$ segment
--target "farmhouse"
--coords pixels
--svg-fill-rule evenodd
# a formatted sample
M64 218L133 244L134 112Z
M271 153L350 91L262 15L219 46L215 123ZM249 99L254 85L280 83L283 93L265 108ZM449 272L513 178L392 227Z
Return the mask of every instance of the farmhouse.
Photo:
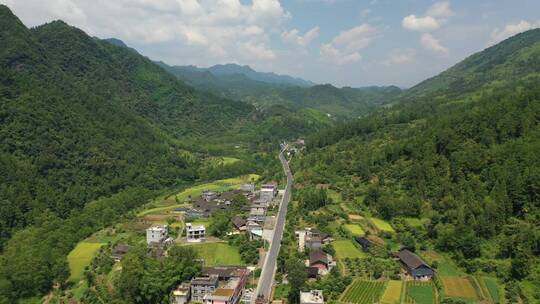
M130 248L131 247L125 244L117 244L117 245L113 247L111 257L118 263L129 250Z
M200 242L205 240L205 226L203 225L195 225L195 226L191 223L186 223L186 231L187 241L190 242Z
M308 292L300 292L300 304L324 304L324 299L322 290L312 290Z
M235 217L233 220L233 225L237 231L242 232L247 230L247 225L246 227L247 222L246 220L240 217Z
M153 226L146 229L146 236L147 244L150 245L154 243L160 243L164 241L167 238L168 234L168 230L166 226Z
M191 297L193 302L203 303L205 296L211 294L218 288L219 281L217 274L212 276L204 277L197 277L192 279L190 283L191 283Z
M191 284L198 284L197 287L198 293L197 298L193 295L193 301L201 302L207 304L235 304L239 302L243 290L247 282L249 274L249 270L244 267L205 267L202 271L202 276L191 281Z
M394 254L400 261L402 265L409 275L415 279L422 280L426 280L431 279L434 275L434 270L423 261L417 255L410 251L406 249L402 249Z
M311 252L310 251L309 260L309 267L316 267L318 270L318 274L320 275L324 275L331 271L334 266L336 265L334 261L333 260L332 256L326 253L321 250L315 250Z
M179 285L171 292L170 301L171 304L185 304L189 302L191 294L191 287L189 283L182 283Z
M271 183L265 184L261 186L260 195L260 199L266 201L266 202L270 202L274 199L277 194L278 190L277 189L277 183L273 182Z
M364 237L355 237L355 241L360 245L365 252L367 252L372 245L371 241Z

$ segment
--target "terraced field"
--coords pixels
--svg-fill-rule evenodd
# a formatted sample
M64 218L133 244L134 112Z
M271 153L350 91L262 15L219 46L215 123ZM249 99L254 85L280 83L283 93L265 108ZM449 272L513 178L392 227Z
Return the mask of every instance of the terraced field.
M365 231L364 230L360 225L354 224L346 224L344 225L346 229L347 230L354 236L363 236L365 235Z
M89 265L96 254L101 247L106 244L102 243L88 242L83 241L78 244L69 254L67 258L70 270L70 275L69 280L72 282L77 282L83 279L85 267Z
M366 254L357 247L354 244L351 240L337 240L332 243L333 246L336 252L336 256L339 260L343 260L346 258L354 259L355 258L362 258L366 257Z
M372 217L369 219L375 228L381 231L393 233L395 233L395 231L393 227L387 222L383 220Z
M443 286L444 291L444 295L448 297L457 298L467 299L475 301L480 299L470 278L466 277L444 276L441 279Z
M398 304L400 303L403 284L403 281L394 280L390 280L392 281L389 281L383 295L380 303L385 304Z
M356 303L360 304L367 303L375 303L379 301L384 291L386 286L386 282L382 281L369 281L357 280L352 282L340 298L340 302L347 303Z

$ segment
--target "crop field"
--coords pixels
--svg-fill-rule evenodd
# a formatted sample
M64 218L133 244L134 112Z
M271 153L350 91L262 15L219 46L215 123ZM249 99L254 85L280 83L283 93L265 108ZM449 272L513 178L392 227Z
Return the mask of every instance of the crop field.
M436 261L438 265L437 268L437 273L441 276L458 276L465 275L465 272L459 269L459 268L452 260L441 255L435 251L428 251L421 253L421 257L429 264L432 264Z
M356 280L346 289L340 300L341 302L350 303L374 303L378 302L382 295L385 289L386 282L380 281L368 281Z
M395 233L395 231L391 225L387 222L383 220L371 217L370 220L377 230L381 231Z
M406 282L406 303L425 304L435 304L435 296L432 284L429 282Z
M501 302L500 299L501 297L499 289L499 286L496 279L491 277L485 277L481 278L486 287L489 294L493 302L493 303L497 304Z
M333 246L336 252L336 257L341 260L348 258L352 259L357 258L362 258L366 257L366 254L357 247L356 247L352 241L348 240L337 240L332 243Z
M73 282L77 282L83 279L85 267L89 265L96 254L100 248L104 245L106 245L102 243L88 242L83 241L83 242L78 243L76 247L69 253L67 258L70 270L70 275L69 280Z
M402 291L403 281L396 280L392 280L390 281L389 281L382 297L381 302L383 304L399 304L401 299L401 295Z
M243 265L245 264L241 259L239 252L236 248L225 243L203 243L199 244L185 245L187 246L191 246L197 251L199 255L205 262L205 266L215 266L219 265L224 266L239 265Z
M360 225L354 224L344 224L345 228L354 236L361 236L365 235L365 232Z
M349 219L353 221L359 221L364 219L364 217L360 215L352 213L351 213L349 214L348 215Z
M446 276L442 276L441 279L443 286L445 296L458 298L469 299L479 299L478 295L470 279L471 278L464 277Z

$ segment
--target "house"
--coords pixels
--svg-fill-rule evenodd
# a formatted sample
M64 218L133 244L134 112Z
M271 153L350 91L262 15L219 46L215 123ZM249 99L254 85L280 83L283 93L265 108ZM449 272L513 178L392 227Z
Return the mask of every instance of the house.
M320 275L324 275L331 271L333 267L337 264L333 260L332 256L326 253L321 250L315 250L311 252L310 251L309 260L309 267L316 267L318 270L318 274Z
M189 208L185 213L186 217L192 218L196 218L209 217L209 212L203 210L191 208Z
M433 269L428 265L419 257L414 253L406 249L402 249L394 254L400 261L402 265L409 275L415 279L420 280L428 280L432 278L435 273Z
M308 227L305 231L304 242L304 247L309 249L311 250L315 250L320 249L323 245L328 244L332 241L332 238L327 234L322 232L317 229L309 228Z
M205 267L202 272L208 277L218 277L218 288L212 292L207 294L203 297L203 304L237 304L240 300L244 289L247 283L250 271L244 267Z
M115 262L120 262L124 255L129 251L131 247L125 244L117 244L117 245L113 247L111 255Z
M258 222L251 220L248 217L248 220L246 224L246 229L249 235L250 239L250 240L254 240L262 238L263 230L263 229L262 225Z
M233 226L234 226L236 230L242 232L247 230L247 225L246 227L247 222L246 220L240 217L235 217L232 222L233 222Z
M308 292L300 292L300 304L324 304L324 299L322 290L312 290Z
M240 191L249 193L253 193L255 190L255 184L253 183L248 183L250 184L245 184L240 187Z
M205 296L211 294L218 288L219 280L217 275L211 275L213 276L202 277L198 277L194 278L190 281L191 289L191 296L192 302L196 302L203 303Z
M372 245L371 241L364 237L355 237L355 241L360 245L365 252L369 251L369 249Z
M203 225L194 225L191 223L186 223L186 233L187 241L190 242L201 242L205 240L205 226Z
M266 201L266 202L270 202L274 199L277 194L278 190L277 189L277 183L272 183L264 184L261 186L260 195L260 199Z
M167 239L168 235L168 231L167 226L153 226L146 229L146 236L147 244L158 243L160 243L166 239Z
M243 304L250 304L252 303L252 299L254 295L254 290L251 288L247 289L245 289L240 300L240 303Z
M190 301L191 291L191 287L189 283L184 282L179 285L171 292L170 299L170 303L173 304L186 304Z
M218 197L218 193L212 191L206 190L202 192L202 197L205 201L209 202L213 200Z

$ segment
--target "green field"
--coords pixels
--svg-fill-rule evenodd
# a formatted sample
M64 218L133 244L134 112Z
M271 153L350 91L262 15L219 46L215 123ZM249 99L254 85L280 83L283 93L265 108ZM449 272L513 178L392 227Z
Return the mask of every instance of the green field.
M403 281L394 280L390 280L392 281L389 281L382 297L381 302L383 304L399 304L401 300L401 295L402 291Z
M365 232L361 226L356 224L344 224L345 228L354 236L364 236L365 234Z
M369 218L369 219L375 228L380 231L395 233L395 231L391 225L387 222L383 220L372 217Z
M368 281L356 280L349 286L341 297L340 302L351 303L374 303L378 302L382 295L385 289L386 282L380 281Z
M176 208L191 206L187 203L180 203L178 204L170 205L161 207L157 207L148 209L142 211L137 214L140 217L147 215L156 214L158 214L172 210Z
M192 246L198 253L200 257L204 259L205 263L205 266L215 266L219 265L223 266L232 265L243 265L245 264L241 259L239 252L236 248L225 243L203 243L201 244L185 245L188 246Z
M83 241L78 244L69 254L67 258L68 260L70 271L70 275L69 280L73 282L77 282L83 279L85 267L89 265L96 254L100 248L104 245L106 245L102 243L88 242Z
M406 282L406 303L427 304L433 304L435 303L433 287L430 282Z
M342 259L349 258L362 258L366 257L366 254L357 247L356 247L352 241L348 240L337 240L332 243L333 246L336 252L336 255L337 259L344 260Z
M493 302L493 303L497 304L500 303L500 297L499 286L496 279L491 277L483 277L482 279L486 287Z
M423 218L424 219L412 218L409 217L404 219L406 223L413 227L421 227L426 223L427 219Z

